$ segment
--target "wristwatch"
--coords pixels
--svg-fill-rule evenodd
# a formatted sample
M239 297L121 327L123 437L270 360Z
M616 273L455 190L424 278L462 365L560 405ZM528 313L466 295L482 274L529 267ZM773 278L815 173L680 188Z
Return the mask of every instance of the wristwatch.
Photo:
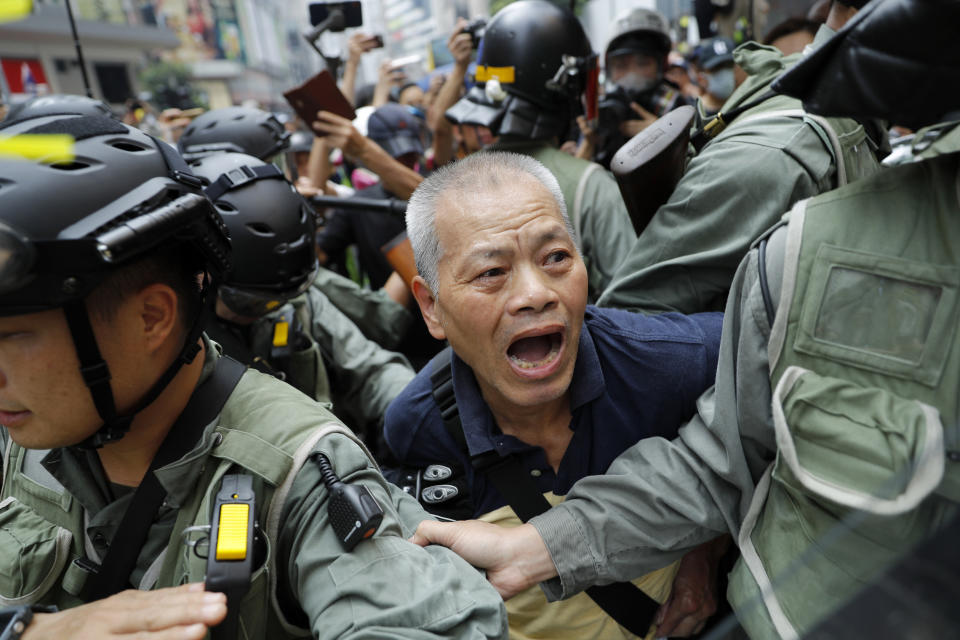
M0 609L0 640L19 640L26 629L32 620L34 612L48 613L57 611L57 608L53 606L35 605L23 605L15 607Z

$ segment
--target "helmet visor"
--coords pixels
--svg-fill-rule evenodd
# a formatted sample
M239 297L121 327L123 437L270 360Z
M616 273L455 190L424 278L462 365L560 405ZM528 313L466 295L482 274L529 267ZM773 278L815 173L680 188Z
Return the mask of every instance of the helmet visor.
M297 287L282 291L221 284L218 289L220 299L230 311L240 316L250 318L260 317L276 309L289 300L305 292L313 282L320 266L316 263L311 271Z

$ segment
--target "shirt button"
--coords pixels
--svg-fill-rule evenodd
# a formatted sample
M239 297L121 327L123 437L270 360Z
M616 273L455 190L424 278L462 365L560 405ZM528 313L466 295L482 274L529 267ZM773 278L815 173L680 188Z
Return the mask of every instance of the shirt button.
M947 458L953 462L960 462L960 451L955 450L947 451Z
M542 471L538 469L534 469L530 471L530 475L534 477L539 477L542 475Z

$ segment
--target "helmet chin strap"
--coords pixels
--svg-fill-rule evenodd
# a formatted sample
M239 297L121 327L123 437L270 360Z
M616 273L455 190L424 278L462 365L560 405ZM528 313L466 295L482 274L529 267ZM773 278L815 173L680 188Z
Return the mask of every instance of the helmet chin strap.
M85 449L95 449L121 438L128 432L135 416L154 401L165 389L183 366L192 362L200 350L199 340L207 320L212 315L215 298L209 276L205 276L204 288L200 293L203 303L188 332L183 345L177 357L131 411L123 415L118 415L115 401L110 383L111 375L107 364L100 353L84 300L74 301L64 306L64 311L80 364L81 374L90 391L95 406L103 424L94 434L75 446Z

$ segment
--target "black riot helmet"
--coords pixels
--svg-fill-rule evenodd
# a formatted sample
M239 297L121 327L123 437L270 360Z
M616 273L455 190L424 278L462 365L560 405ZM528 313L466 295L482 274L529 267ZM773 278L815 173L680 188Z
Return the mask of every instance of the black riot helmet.
M815 113L861 119L878 118L914 128L960 117L960 47L956 45L957 27L960 22L960 4L954 0L874 0L863 8L834 36L777 79L772 86L773 90L802 99L805 110Z
M234 255L233 268L227 273L219 291L221 300L234 313L247 317L259 317L306 290L315 278L318 266L314 248L316 224L311 208L277 167L245 154L226 153L203 158L193 165L194 172L207 183L206 192L217 208L230 232Z
M229 244L226 229L209 200L203 194L199 181L172 147L134 128L102 116L46 116L0 126L0 135L39 134L67 134L75 137L75 159L67 164L44 164L0 157L0 315L10 316L62 308L75 345L82 374L104 425L83 444L97 447L124 436L136 414L156 399L184 363L190 363L199 351L198 342L215 285L229 266ZM180 270L178 282L191 300L181 300L182 307L195 310L194 318L187 318L187 336L177 357L129 413L118 415L110 383L110 373L95 339L86 305L89 294L115 273L163 254ZM202 291L196 286L201 274L206 274Z
M12 106L4 122L8 126L12 123L22 120L45 116L62 115L102 116L114 118L114 114L107 104L99 100L85 96L66 94L53 94L31 98L21 103Z
M505 7L495 14L488 24L478 50L475 87L446 113L447 118L458 124L474 124L488 127L497 135L536 139L544 139L563 134L579 107L580 96L596 81L596 58L584 29L573 13L546 0L520 0Z
M229 152L244 153L265 160L283 151L287 145L290 134L273 114L255 108L239 107L229 107L209 111L195 118L183 133L178 142L178 147L184 158L189 162L214 153Z

